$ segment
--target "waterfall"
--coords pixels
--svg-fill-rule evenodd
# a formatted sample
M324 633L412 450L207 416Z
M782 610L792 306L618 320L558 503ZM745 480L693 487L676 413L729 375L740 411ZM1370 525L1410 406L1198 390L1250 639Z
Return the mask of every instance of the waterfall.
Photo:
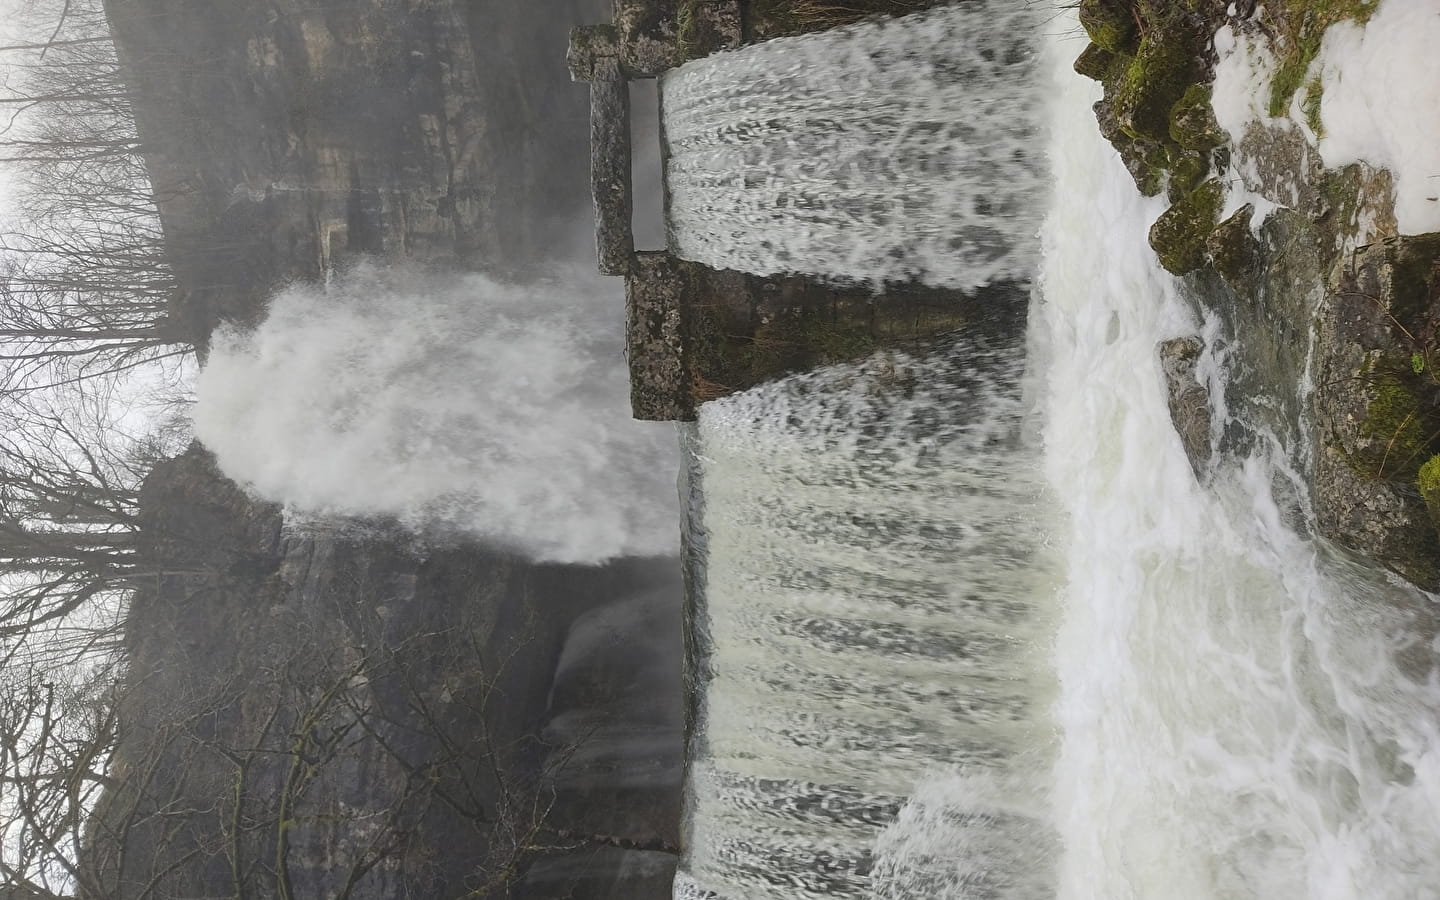
M1072 15L1022 30L1003 16L1014 4L971 3L917 18L755 48L688 67L665 82L675 246L698 260L761 272L783 269L872 281L911 276L958 287L1040 271L1026 353L959 340L920 359L883 353L860 365L815 371L705 405L690 440L691 509L695 710L688 767L686 853L673 893L677 900L866 897L882 900L1346 900L1440 898L1440 686L1435 599L1331 547L1308 528L1303 446L1215 400L1217 426L1248 431L1244 456L1217 456L1209 484L1197 484L1169 418L1156 344L1218 325L1196 316L1210 302L1158 268L1145 236L1164 201L1141 198L1089 111L1098 90L1068 69L1085 42ZM1014 118L1048 118L1053 198L1038 246L1013 218L1003 255L927 256L977 223L974 201L983 185L1006 197L1006 156L945 177L912 209L901 186L859 176L876 131L901 127L867 99L912 91L916 106L932 102L933 82L887 83L885 75L950 52L922 38L963 20L966 42L1006 41L1047 32L1048 111L1017 103ZM891 210L916 217L915 239L871 208L860 184L902 194ZM1224 397L1224 361L1208 354L1201 362L1214 398ZM962 120L970 106L934 103L940 121ZM860 124L822 128L836 106ZM815 96L866 96L824 107Z
M1436 599L1342 554L1309 532L1303 473L1308 448L1217 403L1217 425L1250 431L1255 450L1221 462L1205 489L1196 483L1169 418L1156 343L1219 326L1196 320L1185 283L1161 271L1147 247L1146 233L1165 201L1140 197L1116 156L1096 133L1090 107L1099 90L1065 70L1082 43L1073 39L1058 49L1051 156L1058 190L1044 233L1040 307L1031 321L1044 387L1046 470L1070 525L1056 540L1066 551L1062 620L1053 663L1062 688L1055 712L1063 737L1055 771L1056 826L1065 846L1058 878L1060 900L1259 900L1393 900L1440 897L1440 681L1436 679ZM1200 369L1212 372L1211 397L1224 397L1225 367L1207 354ZM1244 334L1232 337L1231 357L1243 356Z
M1044 191L1043 163L1037 140L1039 93L1034 89L1035 44L1042 20L1038 6L1013 0L974 0L931 12L761 44L692 62L664 78L662 91L672 245L679 255L710 265L762 274L797 272L874 284L915 280L964 290L998 280L1023 280L1033 269L1036 230Z
M978 785L1008 782L1013 788L965 808L948 826L993 856L1049 854L1043 791L1034 776L1048 769L1047 708L1053 695L1046 659L1053 617L1042 545L1046 515L1036 448L1026 440L1019 378L1023 357L1015 348L988 348L962 342L923 359L883 354L863 364L803 374L703 407L695 442L703 494L707 673L690 773L689 852L676 897L775 898L862 896L883 870L873 860L873 842L923 777L943 769ZM973 865L958 875L949 859L925 878L994 886L1017 879L1014 867ZM1011 897L1042 897L1048 866L1031 871Z

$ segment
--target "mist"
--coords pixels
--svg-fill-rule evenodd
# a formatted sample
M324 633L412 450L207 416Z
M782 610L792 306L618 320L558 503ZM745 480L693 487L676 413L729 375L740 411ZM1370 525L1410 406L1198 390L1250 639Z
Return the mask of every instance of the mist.
M196 431L226 474L265 497L310 514L393 517L420 534L456 533L516 547L539 561L594 563L620 556L675 553L677 540L675 437L672 426L638 423L628 416L628 393L617 310L595 300L609 293L603 280L574 270L533 284L509 284L481 274L438 276L407 269L364 265L325 286L294 286L272 299L266 320L252 331L221 329L197 385Z

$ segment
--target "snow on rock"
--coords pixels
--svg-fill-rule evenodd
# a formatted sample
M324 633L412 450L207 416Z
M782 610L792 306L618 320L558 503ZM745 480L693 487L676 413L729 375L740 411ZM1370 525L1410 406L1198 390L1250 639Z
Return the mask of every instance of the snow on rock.
M1323 133L1318 149L1326 166L1334 169L1361 160L1390 170L1396 179L1395 213L1401 233L1413 234L1440 230L1440 111L1440 5L1432 0L1385 0L1366 26L1342 22L1327 30L1315 67L1323 84L1320 108ZM1217 87L1217 118L1220 113Z

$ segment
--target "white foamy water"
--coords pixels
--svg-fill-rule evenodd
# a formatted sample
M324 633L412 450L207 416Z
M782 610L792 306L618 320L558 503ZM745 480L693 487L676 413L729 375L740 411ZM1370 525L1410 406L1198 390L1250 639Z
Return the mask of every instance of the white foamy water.
M1047 896L1050 851L1041 776L1048 768L1046 711L1052 697L1047 660L1052 611L1046 597L1039 457L1023 437L1018 352L958 343L923 360L881 355L863 366L823 369L704 406L698 429L710 679L702 694L702 748L691 760L689 822L692 839L676 897L773 898L864 896L874 884L891 884L884 896L906 896L923 884L930 897L958 896L960 886L1000 888L1015 899ZM928 855L912 843L876 863L875 840L922 777L951 770L974 802L957 810L911 812L971 846L972 855ZM998 862L1019 856L1038 861L1028 872Z
M480 276L428 277L414 271L362 268L326 288L296 286L273 298L267 319L252 333L220 332L198 381L195 430L229 476L308 515L391 516L424 533L458 531L515 546L542 560L594 562L617 556L673 553L678 541L674 501L674 427L631 421L616 307L603 299L609 286L593 275L519 287Z
M1046 460L1058 501L1070 514L1064 621L1054 659L1063 689L1056 709L1064 733L1054 805L1065 846L1060 875L1060 898L1349 900L1440 897L1440 693L1435 682L1434 599L1351 565L1305 534L1303 510L1280 505L1274 497L1303 492L1288 460L1299 450L1266 442L1254 457L1223 465L1209 490L1197 486L1169 421L1155 343L1196 329L1175 280L1161 271L1146 248L1145 231L1164 203L1139 198L1115 155L1094 131L1092 86L1061 70L1053 112L1057 199L1046 229L1039 328L1047 388Z
M1199 329L1190 305L1147 248L1146 232L1164 203L1142 198L1092 118L1096 88L1068 70L1084 42L1072 17L1053 23L1050 157L1057 191L1043 235L1041 298L1032 312L1029 364L1043 421L1043 454L1021 439L1020 359L968 368L964 344L930 359L897 363L898 389L884 360L786 381L705 406L698 433L708 685L704 687L690 775L688 851L674 896L731 900L848 896L922 900L1043 897L1064 900L1422 900L1440 897L1440 707L1434 599L1348 560L1308 533L1300 449L1261 433L1250 458L1219 458L1209 487L1198 486L1169 418L1156 344ZM1204 360L1216 397L1226 376L1216 360ZM734 56L736 86L757 82Z
M714 266L767 275L792 271L872 283L912 280L965 289L1002 279L1019 280L1031 273L1044 191L1043 161L1037 138L1039 96L1033 85L1034 45L1042 19L1038 6L1016 0L974 0L931 12L791 39L780 39L695 61L666 76L662 86L672 244L679 255Z

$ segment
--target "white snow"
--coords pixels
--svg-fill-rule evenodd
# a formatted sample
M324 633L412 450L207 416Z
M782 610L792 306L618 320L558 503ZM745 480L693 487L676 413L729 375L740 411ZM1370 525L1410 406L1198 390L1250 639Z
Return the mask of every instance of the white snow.
M1276 124L1277 120L1268 117L1266 109L1275 63L1274 55L1264 43L1236 32L1227 24L1217 31L1213 42L1219 58L1216 68L1211 102L1219 125L1238 141L1253 123Z
M1312 72L1318 71L1323 88L1320 110L1324 133L1318 147L1325 165L1334 168L1361 160L1390 170L1396 179L1396 217L1402 234L1440 230L1440 111L1440 4L1433 0L1385 0L1365 27L1343 22L1331 27L1324 37L1321 53Z
M1228 24L1217 31L1213 41L1219 57L1211 102L1218 122L1237 144L1249 128L1258 123L1268 127L1286 127L1287 120L1268 117L1266 109L1266 101L1275 64L1274 56L1263 42L1236 33ZM1252 160L1246 158L1236 147L1231 165L1237 177L1230 179L1222 218L1227 217L1248 202L1255 208L1249 224L1252 231L1257 230L1271 213L1283 204L1261 193L1262 180Z

